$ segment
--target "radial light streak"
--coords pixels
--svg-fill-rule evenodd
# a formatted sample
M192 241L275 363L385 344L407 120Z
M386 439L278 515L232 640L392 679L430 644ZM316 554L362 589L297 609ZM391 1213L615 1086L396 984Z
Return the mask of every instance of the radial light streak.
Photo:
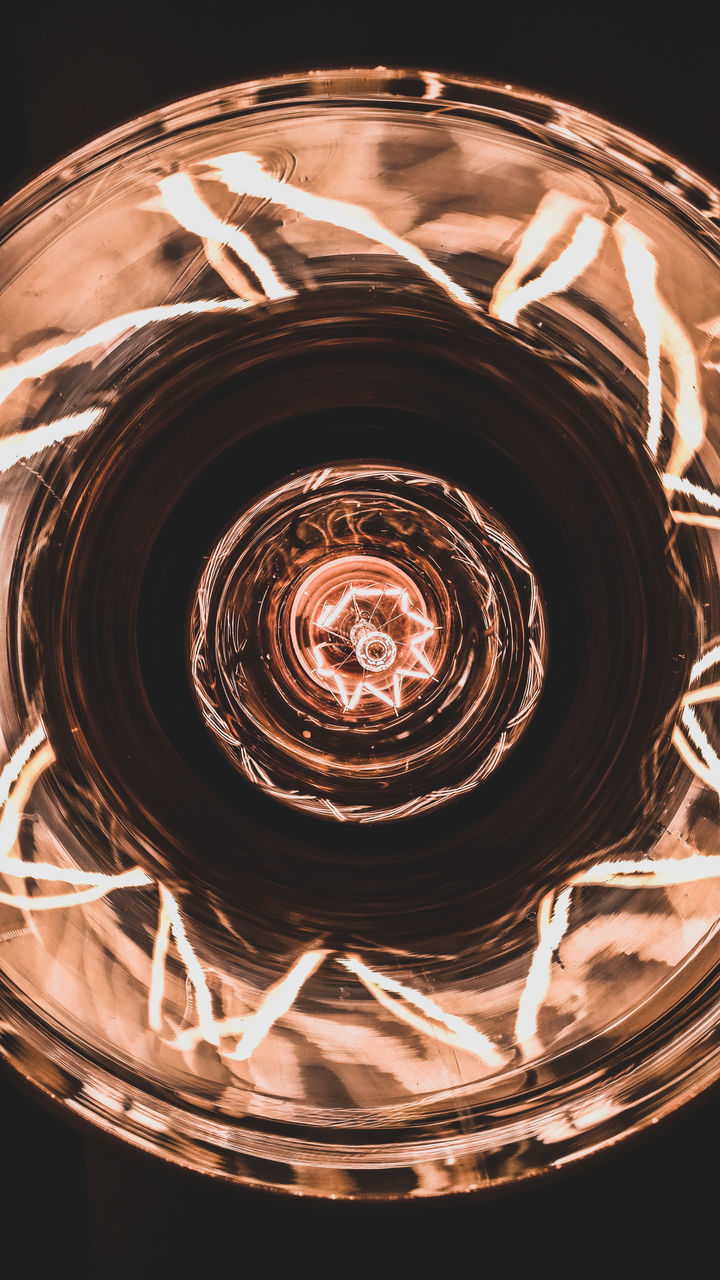
M696 353L690 337L670 308L660 298L660 337L662 354L670 363L673 370L675 384L675 404L674 421L677 437L674 441L668 465L668 475L681 477L705 439L706 414L701 395L702 376Z
M165 990L165 969L171 934L172 924L165 893L160 892L159 918L154 941L151 966L151 978L148 999L148 1023L151 1029L158 1032L162 1029L162 1012Z
M177 948L194 990L199 1024L204 1039L216 1047L219 1043L219 1034L213 1013L212 998L203 969L189 941L177 902L165 886L159 885L161 903L165 906Z
M129 312L103 322L68 341L52 345L23 361L0 367L0 403L4 402L24 380L40 378L53 371L78 355L97 346L105 346L131 332L152 324L178 320L192 315L242 311L256 304L238 298L201 300L161 305Z
M698 753L708 773L703 779L720 795L720 759L711 744L695 712L691 706L685 704L681 716L682 723L694 748Z
M720 699L720 682L716 682L697 689L689 690L683 697L683 706L700 704L707 702L716 701Z
M422 98L429 100L435 100L441 97L443 92L444 86L441 78L436 73L426 72L422 72L422 79L426 87Z
M40 723L31 731L25 737L12 754L0 773L0 807L4 806L22 773L34 754L47 740L44 726Z
M675 725L671 741L683 761L699 779L712 789L716 789L712 772L703 762L688 743L679 727Z
M0 903L32 912L65 908L86 904L104 897L110 892L117 889L143 887L152 883L151 878L139 868L133 868L125 872L104 876L104 882L94 887L68 894L33 896L0 892ZM35 864L27 864L31 867Z
M577 887L603 885L628 889L661 887L692 883L720 876L720 855L709 855L694 853L683 859L636 860L624 859L599 863L573 877L572 885Z
M85 432L97 422L103 411L100 407L61 418L49 424L39 426L0 438L0 472L5 472L18 463L43 451L55 444L63 442Z
M606 229L605 223L589 215L583 215L569 244L539 275L506 296L504 287L496 301L496 295L504 282L500 280L490 305L490 313L509 324L515 324L520 311L533 303L565 290L593 262L601 247Z
M516 1039L527 1055L533 1049L536 1035L538 1013L549 991L552 964L555 954L568 928L572 886L568 886L558 894L553 907L553 894L547 894L540 905L538 916L539 941L533 956L530 968L518 1006L515 1028Z
M700 513L678 511L671 508L671 514L676 523L716 530L720 529L720 516L713 516Z
M290 1010L304 984L317 969L328 954L327 950L312 950L303 954L285 975L266 992L257 1010L246 1019L240 1040L235 1051L228 1056L235 1060L243 1061L248 1060L264 1039L274 1024Z
M695 662L691 670L690 681L693 684L704 672L720 662L720 644L716 644L710 649Z
M420 992L370 968L358 956L348 955L337 960L346 969L355 974L371 993L375 999L397 1017L423 1034L475 1055L490 1067L499 1069L505 1065L505 1059L489 1038L458 1016L446 1013L432 1000ZM424 1016L420 1016L407 1005L414 1006Z
M661 438L662 420L661 333L660 311L662 306L657 287L657 261L646 240L636 229L621 220L615 226L614 231L619 247L636 317L643 332L648 369L647 391L648 395L648 417L647 444L652 456L656 457Z
M250 1014L242 1014L225 1018L215 1019L215 1026L220 1040L232 1038L237 1039L243 1030ZM177 1032L174 1038L170 1043L171 1047L183 1052L192 1050L205 1040L203 1030L198 1026L192 1026Z
M511 264L496 284L489 307L489 314L504 319L503 311L508 300L518 292L523 280L538 263L547 248L570 224L583 211L580 202L558 191L552 190L544 195L533 216L523 231L522 237Z
M681 476L665 473L662 478L663 485L668 491L680 493L685 496L692 498L716 511L720 511L720 494L691 482ZM672 513L677 515L682 513Z
M416 267L437 284L456 302L474 312L478 306L472 296L426 256L424 252L407 239L394 233L380 222L369 209L337 199L319 196L277 179L265 171L260 160L250 153L237 152L213 158L207 162L216 168L218 175L229 189L239 194L267 200L292 210L314 221L327 223L345 229L376 243L382 244Z
M13 875L16 867L23 865L18 858L9 856L15 846L26 803L38 777L54 762L55 756L46 738L43 726L39 724L21 743L0 775L0 874Z
M9 878L83 886L80 892L40 896L0 891L0 903L25 911L32 912L79 906L98 899L119 888L142 887L153 882L139 867L120 873L106 873L87 871L74 867L65 867L43 862L25 861L10 854L17 841L19 827L27 800L38 778L55 761L55 755L46 737L44 727L40 724L26 736L0 774L0 875Z
M279 277L270 261L248 234L224 222L207 206L196 190L191 178L184 174L174 174L160 181L159 185L164 203L168 211L180 225L203 240L230 247L237 256L255 275L267 297L275 300L294 296L295 291L289 288Z

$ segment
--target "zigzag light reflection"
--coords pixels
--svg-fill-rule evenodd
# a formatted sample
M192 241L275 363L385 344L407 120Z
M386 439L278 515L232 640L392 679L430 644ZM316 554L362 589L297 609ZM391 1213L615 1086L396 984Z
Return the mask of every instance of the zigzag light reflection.
M661 443L663 402L662 359L670 365L674 380L674 443L663 483L667 491L699 504L701 511L672 510L675 521L720 530L720 494L685 479L685 472L705 439L706 420L697 355L688 334L657 290L657 262L649 243L624 219L614 229L636 318L643 334L648 371L647 446L656 457ZM107 346L147 327L203 314L244 311L258 299L242 295L244 285L219 262L217 248L229 248L256 278L267 299L284 299L294 292L247 234L215 217L187 175L172 175L159 183L166 211L202 241L209 261L240 296L159 305L114 317L65 342L53 344L26 360L0 368L0 404L26 379L39 379L94 348ZM222 1039L237 1038L235 1049L224 1056L246 1061L294 1003L304 985L329 954L323 950L306 951L263 996L254 1012L216 1018L207 977L190 940L176 899L159 883L159 915L152 955L147 1018L152 1031L162 1031L168 954L173 939L194 992L198 1024L178 1032L173 1044L182 1050L204 1041L219 1048ZM505 323L514 324L529 305L565 291L597 258L609 227L583 210L581 202L550 191L527 226L512 263L496 285L488 312ZM140 868L109 874L22 860L13 854L24 809L41 774L54 763L54 754L40 724L18 746L0 775L0 874L9 879L76 886L74 892L47 895L0 892L0 903L30 913L86 905L118 889L147 888L157 883ZM594 886L617 889L660 888L720 877L720 856L695 853L682 860L617 859L597 862L540 904L538 941L518 1006L514 1037L526 1056L537 1049L537 1017L550 988L552 965L568 929L572 894ZM230 191L266 199L315 221L326 222L383 245L413 265L464 309L477 310L476 300L418 248L383 225L370 210L338 200L323 198L274 179L254 156L238 153L209 161ZM358 956L343 956L337 962L356 977L386 1010L422 1034L474 1054L493 1070L506 1066L506 1057L488 1037L413 988L369 967ZM720 761L694 707L720 698L720 682L697 688L699 677L720 661L720 643L696 662L672 740L679 754L701 781L720 793ZM84 433L98 422L103 411L97 406L0 439L0 472ZM344 704L351 708L356 692L344 688L341 677L337 687ZM568 241L543 267L543 260L561 236ZM418 632L416 658L422 663L423 632ZM428 96L435 96L435 83L428 81ZM538 265L543 268L528 282L527 278Z

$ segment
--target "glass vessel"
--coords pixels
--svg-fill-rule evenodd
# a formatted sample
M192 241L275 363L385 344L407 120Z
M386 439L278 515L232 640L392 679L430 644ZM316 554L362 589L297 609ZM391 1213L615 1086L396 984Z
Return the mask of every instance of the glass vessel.
M243 1182L329 1197L424 1196L506 1183L567 1164L659 1119L720 1075L717 915L720 908L720 385L720 194L682 165L613 124L524 90L457 77L380 68L289 76L209 92L130 122L42 174L2 208L0 420L0 751L0 1050L8 1063L77 1116L173 1162Z

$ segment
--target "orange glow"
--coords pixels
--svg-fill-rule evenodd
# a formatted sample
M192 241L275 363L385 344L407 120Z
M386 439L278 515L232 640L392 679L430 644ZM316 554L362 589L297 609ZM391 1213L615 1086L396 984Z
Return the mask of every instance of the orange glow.
M475 310L477 305L473 297L409 240L394 233L380 222L371 211L361 206L340 200L318 196L277 179L263 169L261 161L252 154L239 152L220 156L207 162L217 170L217 176L235 193L268 200L292 210L314 221L323 222L345 229L374 242L382 244L416 267L437 284L455 301L464 307Z
M339 959L339 963L357 976L378 1002L395 1016L431 1039L438 1040L477 1056L488 1066L498 1069L505 1065L505 1059L489 1038L458 1016L446 1013L429 997L395 980L372 969L356 956L349 955Z

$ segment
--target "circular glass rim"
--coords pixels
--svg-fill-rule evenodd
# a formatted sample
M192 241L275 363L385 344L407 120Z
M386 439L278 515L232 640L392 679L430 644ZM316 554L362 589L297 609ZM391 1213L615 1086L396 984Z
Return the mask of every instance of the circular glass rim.
M539 1097L520 1119L492 1124L452 1138L425 1136L418 1142L329 1145L196 1116L132 1084L133 1106L127 1109L121 1080L99 1063L92 1064L97 1084L92 1094L64 1094L41 1072L40 1063L47 1062L83 1082L84 1056L25 1008L19 1010L0 992L0 1023L12 1033L0 1036L0 1056L24 1081L73 1118L178 1166L264 1189L342 1199L407 1199L497 1188L543 1176L640 1133L696 1097L720 1078L720 972L704 968L699 955L712 931L686 960L685 972L698 980L671 1027L650 1017L638 1038L618 1051L611 1075L600 1090L591 1073L578 1081L578 1114L589 1117L597 1105L597 1116L567 1137L541 1137L541 1129L573 1108L566 1098L545 1109ZM720 192L712 183L660 148L605 118L551 96L512 85L454 73L375 67L286 73L206 91L142 114L81 146L30 180L0 207L0 241L82 181L157 140L200 127L211 118L225 121L302 103L322 109L324 103L393 107L479 122L513 122L528 142L595 164L618 183L639 186L659 203L664 213L720 258ZM363 1171L356 1190L342 1190L336 1195L303 1178L303 1169ZM438 1185L431 1190L398 1191L392 1172L423 1163L438 1171ZM509 1146L525 1142L520 1166L503 1171L503 1153ZM460 1160L465 1168L462 1182L441 1181L447 1167ZM159 1142L161 1128L181 1140L173 1147ZM602 1110L609 1096L618 1102L617 1110ZM12 1005L12 1019L2 1016Z

